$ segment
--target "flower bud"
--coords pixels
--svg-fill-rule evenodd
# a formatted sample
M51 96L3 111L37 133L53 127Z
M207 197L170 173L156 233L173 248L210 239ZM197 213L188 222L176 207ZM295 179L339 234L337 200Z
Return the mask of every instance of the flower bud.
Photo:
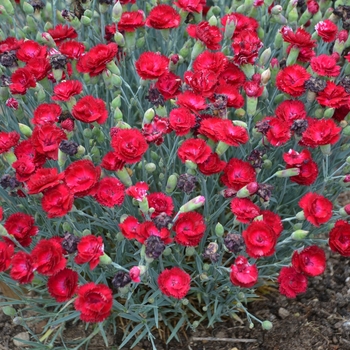
M155 112L153 108L149 108L144 114L143 121L143 125L146 124L150 124L155 116Z
M221 141L220 140L217 146L215 151L219 156L223 155L230 146L227 144Z
M118 177L123 184L127 187L133 186L132 185L132 181L128 172L126 168L124 166L123 169L116 172L117 177Z
M292 233L291 238L295 240L302 240L306 238L309 232L310 231L301 230L297 230Z
M301 212L298 212L295 216L297 220L301 221L305 220L305 216L304 211L299 211Z
M186 298L185 298L181 300L182 304L186 306L187 304L188 306L189 300Z
M271 10L271 14L273 15L277 15L281 13L282 13L283 9L282 6L278 5L274 6Z
M226 39L231 39L234 33L236 25L234 20L230 20L228 19L226 23L224 35L225 40Z
M299 15L298 17L298 12L296 8L294 7L288 14L288 20L290 23L297 22Z
M85 147L84 147L81 145L79 145L77 151L76 155L74 156L78 158L79 158L83 156L85 153Z
M224 228L221 223L217 223L215 227L215 232L216 236L221 237L224 235Z
M0 236L8 236L8 233L4 226L0 224Z
M275 174L276 177L289 177L296 176L300 174L300 169L298 168L290 168L285 170L277 171Z
M259 61L260 65L262 66L266 66L271 56L271 49L270 47L266 49L265 49L260 56Z
M120 19L123 11L122 7L119 1L117 1L113 7L112 12L112 21L115 22L119 22Z
M185 163L187 169L196 170L197 168L197 164L189 160L186 160Z
M121 106L121 96L119 95L117 96L112 100L111 105L113 109L114 107L114 109L118 107L119 109Z
M296 47L292 47L292 48L289 53L286 64L289 66L295 64L297 60L300 50L300 49Z
M18 123L20 132L24 135L24 136L29 137L32 135L32 131L30 127L21 123Z
M261 325L264 330L271 330L273 327L273 325L270 321L266 320L267 321L263 321Z
M250 196L254 194L258 189L258 183L256 182L252 182L250 183L239 190L236 195L239 198L245 198Z
M145 163L145 168L146 172L150 174L154 172L156 169L156 164L152 163L147 163L146 165Z
M205 197L203 196L198 196L194 198L180 207L179 212L179 213L183 213L196 210L197 209L203 206L205 202Z
M124 47L125 45L125 41L124 37L120 32L117 32L114 34L114 38L115 42L119 45L117 46Z
M91 18L88 17L83 15L80 20L83 25L85 26L89 26L91 23Z
M217 26L218 22L216 17L214 15L210 17L208 22L210 22L208 23L212 26Z
M331 145L329 144L325 145L321 145L320 148L323 155L330 155L331 153Z
M186 247L185 254L187 256L191 256L195 255L196 250L195 249L194 247Z
M346 217L346 216L350 215L350 204L347 204L347 205L339 209L339 212L342 217Z
M123 120L123 115L120 109L117 107L114 112L114 113L113 117L116 124L117 124Z
M195 45L193 47L191 55L191 59L193 60L200 54L205 50L205 45L200 41L196 41Z
M24 1L22 7L23 10L26 15L32 14L34 13L34 9L33 6L28 3L29 2Z
M14 14L14 8L10 0L2 0L2 3L1 3L5 10L8 15L13 16Z
M323 113L324 118L332 118L333 114L334 114L335 110L334 108L327 108L324 113L324 115Z
M244 117L246 113L244 109L240 108L241 109L237 109L234 111L234 115L238 117L238 118L242 118Z
M268 69L262 72L261 77L261 83L264 85L266 85L269 81L271 77L271 71L269 67Z
M170 194L171 193L175 190L176 186L177 186L178 176L174 174L173 174L171 175L170 175L167 182L166 189L165 188L166 193Z
M165 250L164 250L162 255L165 256L170 256L168 255L172 254L172 249L170 247L166 247Z

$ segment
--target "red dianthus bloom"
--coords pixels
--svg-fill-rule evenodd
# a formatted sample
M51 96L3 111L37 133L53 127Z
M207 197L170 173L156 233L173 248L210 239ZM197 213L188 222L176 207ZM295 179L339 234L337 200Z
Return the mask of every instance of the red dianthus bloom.
M189 274L177 267L172 268L163 270L158 277L158 285L161 292L167 296L170 296L175 298L180 299L184 298L190 290L190 286L191 278Z

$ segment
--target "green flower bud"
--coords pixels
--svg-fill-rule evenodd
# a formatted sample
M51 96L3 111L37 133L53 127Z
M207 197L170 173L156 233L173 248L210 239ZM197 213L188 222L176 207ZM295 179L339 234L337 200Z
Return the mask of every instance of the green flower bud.
M29 2L24 1L22 7L23 10L25 14L30 15L28 14L32 14L34 13L34 9L33 6L28 3Z
M149 108L144 114L143 121L143 125L146 124L150 124L155 116L155 112L153 108Z
M293 229L294 231L302 229L303 223L297 223L293 225Z
M113 73L111 76L111 82L112 86L116 87L117 88L121 87L122 85L122 78L120 76Z
M216 17L213 15L209 18L209 21L208 21L211 26L217 26L218 22Z
M64 167L65 163L67 160L67 155L64 153L59 149L58 152L58 164L61 170Z
M106 66L108 70L114 74L119 75L121 74L119 69L115 62L114 61L110 61Z
M105 253L101 256L100 255L99 264L104 265L108 265L112 263L112 259Z
M236 194L237 197L240 198L244 198L248 197L252 195L258 190L258 186L257 182L252 182L250 183L239 190Z
M116 109L115 107L114 115L113 117L116 124L117 124L121 121L123 120L123 115L120 109L117 107Z
M298 54L299 56L300 49L296 47L292 47L288 56L286 64L289 66L295 64L297 60Z
M219 156L223 155L230 146L227 144L221 141L220 140L217 146L215 151Z
M114 109L118 107L119 109L121 106L121 96L119 95L117 96L112 100L111 105L113 109L114 107Z
M273 328L273 324L269 321L265 320L267 321L263 321L261 325L264 330L271 330Z
M98 6L100 14L105 14L107 11L108 13L109 7L110 6L104 3L100 4L102 3L99 3L99 6Z
M126 46L125 45L125 41L124 37L120 32L116 32L114 35L114 39L117 44L122 47Z
M113 7L112 12L112 21L115 22L119 22L120 19L123 11L122 7L119 1L117 1Z
M8 233L4 226L0 224L0 236L8 236Z
M167 117L167 110L165 106L164 106L158 105L160 106L155 107L156 114L161 117Z
M216 236L221 237L224 235L224 228L221 223L217 223L215 227L215 232Z
M170 247L166 247L162 254L164 256L170 256L168 255L172 254L172 249Z
M285 170L277 171L275 174L276 177L289 177L296 176L300 174L300 169L298 168L290 168Z
M283 43L283 39L281 33L278 31L276 34L274 42L274 45L276 49L280 49L282 47Z
M186 160L185 163L187 169L189 169L196 170L197 168L197 164L189 160Z
M166 187L165 192L169 194L173 192L175 189L177 185L178 177L174 174L173 174L169 176Z
M244 109L240 108L241 109L237 109L234 111L234 115L240 118L244 118L244 117L246 113Z
M227 20L225 28L224 37L225 39L230 40L232 37L234 33L236 26L235 21L233 20Z
M204 281L208 281L209 279L208 275L205 273L201 273L199 277L200 277L200 280L204 282Z
M304 211L301 211L296 214L296 219L300 221L304 221L305 220L305 216Z
M207 311L208 310L207 306L203 306L202 309L203 311Z
M85 26L89 26L91 23L91 18L88 17L83 15L80 20L83 25Z
M245 64L241 65L241 67L242 71L243 71L248 79L251 79L255 72L255 66L251 64L247 63L249 64Z
M151 151L151 157L153 161L155 161L159 160L159 157L157 153L153 151Z
M335 110L334 108L327 108L324 112L323 116L325 117L323 118L332 118L333 114L334 114Z
M198 196L194 198L180 207L179 212L179 213L183 213L196 210L197 209L203 206L205 202L205 197L203 196Z
M152 163L147 163L145 166L145 168L146 172L150 174L154 172L155 171L157 167L156 168L156 164Z
M32 135L32 131L30 127L21 123L18 123L20 132L24 135L24 136L29 137Z
M196 41L195 45L193 47L191 55L191 60L193 60L200 54L204 51L206 47L205 46L201 41ZM181 53L180 54L183 56Z
M294 22L296 23L298 19L299 15L298 17L298 12L296 8L294 7L288 14L288 22L292 23Z
M258 98L256 97L251 97L247 95L246 97L247 101L247 113L249 117L253 117L255 115L257 108Z
M262 167L265 169L270 169L272 166L272 161L268 159L267 159L263 161Z
M5 10L8 15L13 16L14 14L14 8L10 0L2 0L2 2L1 3Z
M271 56L271 52L272 53L270 46L269 48L264 50L261 55L259 59L259 62L261 66L266 66Z
M92 137L92 130L89 128L85 128L83 131L83 136L88 139L91 139Z
M188 305L189 301L186 297L185 299L181 299L183 300L181 301L183 305L186 305L184 306Z
M78 158L82 157L85 153L85 148L81 145L79 145L78 148L78 150L75 156L77 158Z
M145 43L145 37L141 37L137 39L136 44L136 48L140 49L144 47Z
M330 155L331 153L331 145L329 144L325 145L320 146L321 151L323 155Z
M128 172L124 166L123 169L118 171L116 171L116 175L125 186L128 187L132 186L132 181Z
M298 230L297 230L292 233L291 238L295 240L302 240L306 238L309 232L310 231L300 230L302 229Z
M305 25L306 22L311 19L312 15L312 13L310 13L307 9L306 12L305 10L299 19L298 23L298 27L299 26Z
M278 5L274 6L271 10L271 14L273 15L277 15L281 14L283 10L282 6Z
M101 154L99 149L96 145L91 148L90 152L92 159L95 163L98 163L101 159Z
M125 42L125 46L129 49L134 49L136 45L136 33L134 32L125 32L124 36Z
M187 256L192 256L194 255L196 251L194 247L186 247L185 254Z
M131 126L127 123L123 121L119 121L116 125L116 127L123 129L131 129Z
M193 329L194 328L197 328L199 326L199 322L198 321L194 321L192 324Z
M84 236L91 235L91 230L87 229L85 229L82 231L82 235Z

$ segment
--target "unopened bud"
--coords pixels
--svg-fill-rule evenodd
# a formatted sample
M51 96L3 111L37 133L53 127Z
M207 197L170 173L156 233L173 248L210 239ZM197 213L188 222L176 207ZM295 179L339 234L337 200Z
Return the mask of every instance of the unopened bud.
M276 15L280 14L283 10L282 6L278 5L274 6L271 10L271 13L272 15Z
M127 187L133 186L132 185L132 181L128 172L126 168L124 166L123 169L116 172L117 177L118 177L123 184Z
M208 22L210 22L208 23L212 26L217 26L218 22L216 17L214 15L210 17Z
M146 165L145 163L145 168L146 172L150 174L154 172L156 169L156 164L152 163L147 163Z
M270 79L271 77L271 71L268 67L268 69L262 72L261 77L261 83L264 85L266 85Z
M227 144L221 141L220 140L217 146L215 151L219 156L223 155L230 146Z
M143 125L146 124L150 124L155 116L155 112L153 108L149 108L144 114L143 121Z
M185 251L185 255L188 256L192 256L194 255L196 251L194 247L187 247Z
M169 194L173 192L175 189L177 185L178 178L177 175L173 174L169 176L166 187L165 191Z
M236 195L239 198L245 198L250 196L254 194L258 189L258 183L256 182L252 182L250 183L239 190Z
M216 236L221 237L224 235L224 228L221 223L217 223L215 227L215 232Z
M302 240L306 238L309 232L310 231L301 230L297 230L292 233L291 238L295 240Z
M180 207L179 212L179 213L183 213L193 211L203 206L205 202L205 197L203 196L198 196L194 198Z
M196 170L197 168L197 164L189 160L186 160L185 163L187 169Z
M24 136L29 137L32 135L32 131L30 127L21 123L18 123L20 132L24 135Z
M275 174L276 177L287 177L298 176L300 173L300 169L298 168L290 168L285 170L277 171Z
M297 213L296 216L295 216L297 220L301 221L305 220L305 216L304 211L301 211Z
M11 16L15 15L14 14L14 8L10 0L2 0L1 4L4 8L7 14Z
M80 20L83 25L85 26L89 26L91 23L91 18L88 17L83 15Z
M85 153L85 147L84 147L81 145L79 145L77 151L76 155L74 156L78 158L79 158L83 156Z
M119 1L117 1L113 7L112 12L112 21L115 22L119 22L120 19L123 11L122 7Z
M272 322L265 320L267 321L263 321L261 325L264 330L270 330L274 327L273 326Z
M268 61L269 61L272 52L270 47L266 49L262 52L262 53L259 59L259 61L260 65L265 66L266 66Z
M28 3L29 2L24 1L22 7L23 10L25 14L30 15L28 14L32 14L34 13L34 9L33 6Z
M105 253L101 256L100 257L99 263L102 265L108 265L112 263L112 259Z
M191 59L193 60L200 54L205 50L205 46L202 42L198 40L195 44L192 51L191 55Z
M236 26L235 22L234 20L230 20L228 19L225 26L224 38L227 39L231 39L234 33Z

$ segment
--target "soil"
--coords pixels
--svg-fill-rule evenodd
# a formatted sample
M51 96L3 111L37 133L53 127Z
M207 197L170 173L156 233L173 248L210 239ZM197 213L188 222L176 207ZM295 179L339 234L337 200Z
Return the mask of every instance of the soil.
M273 328L269 331L263 330L256 321L254 329L249 329L244 314L240 315L243 321L231 320L208 329L200 325L195 333L180 332L181 344L173 340L167 347L160 339L156 339L157 350L256 350L283 350L287 349L300 350L345 350L350 348L350 260L333 253L328 252L327 269L324 275L310 279L308 291L295 299L289 299L274 292L248 305L249 312L263 320L270 320L273 324ZM0 312L0 350L24 349L24 346L16 347L13 342L13 338L26 331L23 327L13 323L11 318ZM89 329L85 330L84 324L68 325L64 335L65 339L83 339L89 335ZM108 334L108 339L111 349L129 350L131 344L120 349L117 345L121 343L122 332L120 329L116 335ZM95 335L87 349L107 349L100 335ZM133 350L153 350L149 340L145 340ZM36 332L40 332L41 324L36 322L33 326Z

